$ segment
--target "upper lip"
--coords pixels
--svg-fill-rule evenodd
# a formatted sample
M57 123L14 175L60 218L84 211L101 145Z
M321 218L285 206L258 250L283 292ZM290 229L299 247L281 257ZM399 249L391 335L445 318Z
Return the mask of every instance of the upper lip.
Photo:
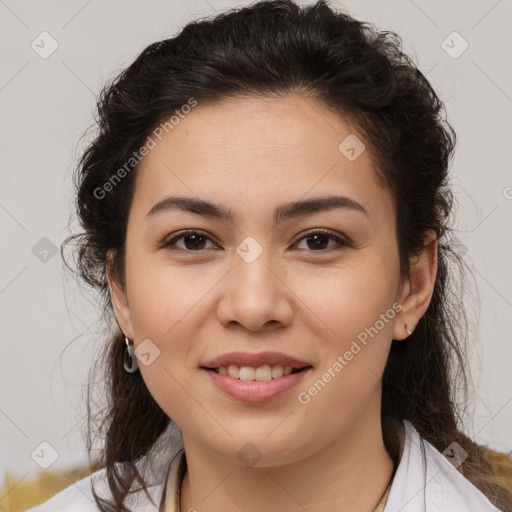
M280 364L284 366L290 366L299 369L312 365L308 363L283 353L266 351L258 353L240 352L230 352L217 357L203 364L202 367L207 368L214 368L225 367L230 365L243 366L247 366L256 368L266 364L273 365Z

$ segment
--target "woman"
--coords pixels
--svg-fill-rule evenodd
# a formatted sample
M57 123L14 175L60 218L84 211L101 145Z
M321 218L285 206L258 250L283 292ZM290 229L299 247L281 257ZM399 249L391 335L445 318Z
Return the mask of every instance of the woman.
M452 208L447 169L456 136L443 117L443 106L428 82L401 49L399 37L330 9L323 1L304 9L287 0L259 3L187 25L177 37L152 44L103 91L99 104L99 134L81 158L77 184L77 207L85 233L79 237L78 267L84 280L102 292L106 311L114 314L118 328L105 347L108 406L102 426L106 428L104 449L93 474L33 510L288 511L302 510L399 511L512 511L512 494L499 484L480 446L465 436L457 424L452 364L464 371L465 355L458 329L463 311L452 295L448 217Z

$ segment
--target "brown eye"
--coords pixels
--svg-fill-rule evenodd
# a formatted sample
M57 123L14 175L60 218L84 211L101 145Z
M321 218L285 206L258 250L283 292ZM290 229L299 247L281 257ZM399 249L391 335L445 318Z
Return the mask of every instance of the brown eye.
M307 248L313 250L313 252L320 252L326 250L332 249L333 248L332 244L329 248L329 239L335 241L334 247L344 247L349 245L346 241L342 240L342 239L331 232L327 231L314 231L316 232L311 232L301 238L299 241L306 240Z
M173 250L177 249L189 252L199 252L213 247L206 247L208 241L212 242L211 238L201 232L191 230L182 232L168 241L163 243L161 247ZM344 240L330 231L317 230L309 233L302 237L297 243L301 242L305 240L307 245L306 250L313 252L319 252L328 251L335 248L341 248L350 246L349 242ZM328 245L331 240L335 244ZM177 244L182 240L182 246Z
M173 248L173 246L190 252L199 251L205 249L205 242L211 239L203 234L196 231L187 231L182 233L168 241L163 244L163 247ZM183 239L183 246L176 245L177 240L178 242L180 240Z

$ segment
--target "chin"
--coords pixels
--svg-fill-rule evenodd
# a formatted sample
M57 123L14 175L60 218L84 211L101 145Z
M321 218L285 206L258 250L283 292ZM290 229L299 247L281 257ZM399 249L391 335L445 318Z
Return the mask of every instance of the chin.
M243 430L243 435L237 435L225 442L211 446L211 450L231 463L235 462L241 466L264 468L278 467L294 463L304 458L304 451L302 447L297 445L297 434L287 436L283 431L280 436L274 432L268 435L271 430L265 430L265 434L256 429Z

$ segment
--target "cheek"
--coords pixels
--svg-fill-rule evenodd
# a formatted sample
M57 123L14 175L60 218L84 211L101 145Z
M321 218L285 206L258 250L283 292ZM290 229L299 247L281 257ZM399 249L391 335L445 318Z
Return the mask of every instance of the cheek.
M303 287L301 292L304 302L314 314L303 312L311 321L309 329L318 333L317 350L322 364L314 378L320 377L317 407L329 407L329 400L340 401L357 406L356 402L371 394L379 381L385 366L391 343L393 327L397 313L402 307L394 300L399 279L398 260L384 256L386 251L368 252L354 260L353 265L347 265L343 268L329 269L327 275L318 279L316 287ZM327 391L323 391L324 384ZM312 390L313 396L317 392Z
M201 338L199 332L208 312L207 307L208 292L218 282L219 276L212 272L203 275L198 273L197 268L189 267L176 268L161 262L147 260L132 251L132 257L127 262L127 284L130 307L130 313L137 342L148 339L156 346L158 357L149 365L139 364L140 371L151 395L168 416L179 424L186 424L201 411L196 411L197 405L191 398L191 393L195 398L199 394L190 378L197 370L197 353L196 341Z
M302 318L307 317L316 322L321 331L322 338L328 341L329 348L334 345L336 349L340 350L361 333L377 324L377 328L382 338L391 336L393 320L396 315L395 297L399 282L398 256L392 259L386 251L392 251L393 247L381 250L355 252L340 265L321 269L314 269L309 272L308 278L304 280L304 273L298 273L290 285L309 309L305 308L301 314Z
M176 347L169 345L157 360L150 366L141 368L142 377L149 392L162 411L187 434L200 439L204 437L205 433L215 431L217 425L211 419L207 413L207 409L202 405L203 401L201 390L196 388L191 380L189 375L185 374L175 351Z
M386 363L391 343L393 322L397 312L397 303L394 308L393 295L385 285L377 289L374 282L367 286L362 278L347 280L345 275L344 279L330 281L328 291L329 297L318 311L324 323L329 325L329 331L317 339L317 352L320 357L320 364L314 373L299 389L297 398L305 418L309 418L312 428L323 432L326 438L344 429L363 413L370 400L376 399L376 395Z
M215 285L219 278L214 272L202 273L198 271L197 267L189 266L173 266L164 260L164 256L150 257L141 253L133 252L131 259L127 259L127 283L131 317L134 327L140 338L150 338L156 343L178 343L183 337L182 330L191 323L190 318L199 315L203 307L204 297Z

